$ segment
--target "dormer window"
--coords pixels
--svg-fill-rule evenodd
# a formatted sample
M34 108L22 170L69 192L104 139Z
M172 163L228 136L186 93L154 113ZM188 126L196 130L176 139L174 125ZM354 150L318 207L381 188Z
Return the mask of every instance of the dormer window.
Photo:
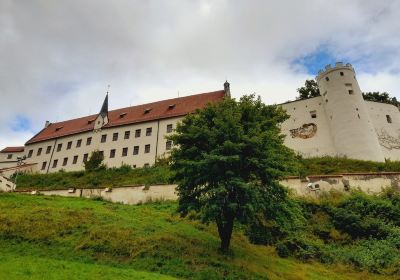
M147 108L144 110L144 114L148 114L152 109L153 108Z
M62 129L64 127L62 126L58 126L60 127L56 127L55 131L58 131Z
M170 104L168 107L169 110L174 109L176 106L176 104Z
M119 116L120 118L124 118L125 117L127 113L125 111L123 114L122 112Z

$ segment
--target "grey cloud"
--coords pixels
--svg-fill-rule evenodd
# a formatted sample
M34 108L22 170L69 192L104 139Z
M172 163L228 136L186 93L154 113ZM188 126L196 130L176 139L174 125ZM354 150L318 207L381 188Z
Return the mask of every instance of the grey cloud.
M100 0L44 1L2 0L0 4L0 101L3 108L0 112L0 147L18 142L22 143L33 133L12 131L11 125L17 114L23 114L31 120L33 131L38 131L46 119L53 121L94 113L99 109L108 84L111 84L110 107L115 108L155 100L193 93L219 89L226 78L232 82L233 95L256 92L268 103L285 101L296 96L296 88L302 84L305 78L311 78L303 68L292 63L294 59L310 54L325 44L334 56L352 58L361 69L375 69L378 76L380 72L390 75L391 89L397 84L400 46L399 26L400 6L398 1L278 1L175 1L104 1Z

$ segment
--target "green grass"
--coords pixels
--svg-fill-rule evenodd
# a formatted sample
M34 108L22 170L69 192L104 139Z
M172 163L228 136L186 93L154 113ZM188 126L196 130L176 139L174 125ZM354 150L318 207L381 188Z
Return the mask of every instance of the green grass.
M72 172L61 172L46 174L22 174L18 176L17 190L29 190L34 189L41 190L62 189L74 187L83 188L110 187L114 186L163 184L172 183L172 172L167 165L155 166L157 167L132 169L128 166L124 166L119 168L113 168L89 172L82 171ZM368 161L355 160L343 158L323 157L318 158L299 159L299 171L293 174L287 175L302 176L321 174L335 174L359 172L386 172L391 171L396 172L400 172L400 162L388 162L384 163Z
M299 159L300 167L299 174L291 174L294 175L306 176L309 175L331 174L352 173L382 172L400 172L400 161L376 162L351 159L335 157L327 157L309 158L303 158Z
M187 279L307 279L315 280L324 279L391 279L384 276L353 270L350 266L340 265L324 265L318 262L302 262L293 258L279 258L272 247L255 245L250 244L238 228L234 233L232 243L232 254L222 255L218 252L219 240L214 225L207 226L193 220L180 218L176 213L177 203L161 203L133 206L76 198L50 197L2 193L0 197L0 279L87 279L169 279L165 276Z
M138 185L165 184L171 182L171 172L167 166L161 166L146 168L133 169L128 166L123 166L119 168L101 169L102 170L88 172L84 171L66 172L60 172L45 174L22 174L18 176L17 187L19 190L29 189L48 190L53 189L62 189L74 187L85 188L107 187L131 185Z

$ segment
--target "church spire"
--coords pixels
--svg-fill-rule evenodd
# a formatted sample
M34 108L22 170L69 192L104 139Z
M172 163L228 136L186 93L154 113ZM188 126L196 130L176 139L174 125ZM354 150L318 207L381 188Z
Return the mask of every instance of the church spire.
M99 114L104 118L104 117L108 116L108 91L107 93L102 106Z

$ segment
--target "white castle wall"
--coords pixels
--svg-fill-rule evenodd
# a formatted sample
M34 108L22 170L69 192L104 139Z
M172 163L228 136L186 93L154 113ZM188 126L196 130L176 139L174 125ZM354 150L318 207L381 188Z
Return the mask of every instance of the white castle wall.
M322 96L324 100L323 104L330 128L334 146L338 155L357 159L379 161L384 161L383 153L381 149L373 126L360 89L356 79L354 70L348 63L345 67L341 63L337 63L335 67L327 66L325 72L320 72L316 79Z
M282 133L286 135L285 141L285 145L299 152L306 157L314 157L324 155L332 156L336 155L329 126L326 117L324 108L322 103L323 101L322 97L311 98L313 99L301 100L282 104L282 106L291 117L281 125ZM311 113L315 113L316 117L312 117ZM316 128L312 126L309 124L315 124ZM302 127L305 125L309 125L306 127Z
M385 159L400 160L400 114L399 109L392 105L366 101L362 98L362 94L355 76L355 72L351 65L338 63L335 67L328 67L318 75L317 80L320 90L321 96L313 98L280 104L291 117L282 124L282 133L286 135L285 144L305 157L328 156L344 156L350 158L383 162ZM316 118L311 117L312 112L316 114Z

